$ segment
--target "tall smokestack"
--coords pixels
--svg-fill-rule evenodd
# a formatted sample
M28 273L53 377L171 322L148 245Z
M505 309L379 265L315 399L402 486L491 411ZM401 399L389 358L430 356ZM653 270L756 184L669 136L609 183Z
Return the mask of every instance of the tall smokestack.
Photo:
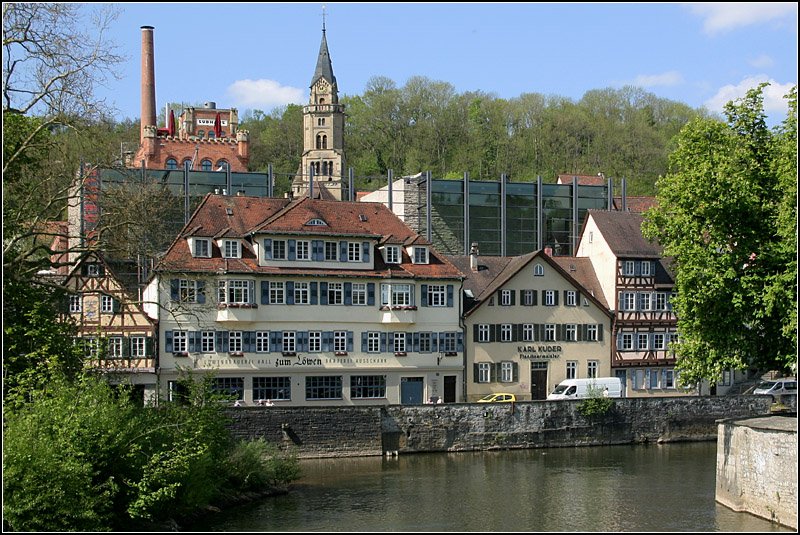
M140 140L144 141L144 130L146 126L156 126L155 87L154 60L154 54L153 33L154 27L150 26L142 26L142 47L141 70L142 79L141 92L141 119Z

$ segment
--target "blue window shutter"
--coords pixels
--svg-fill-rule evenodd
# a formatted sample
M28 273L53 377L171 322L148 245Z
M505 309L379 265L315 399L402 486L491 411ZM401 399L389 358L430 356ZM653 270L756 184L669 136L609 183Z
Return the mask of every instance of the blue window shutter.
M242 344L243 352L255 352L255 331L245 331L242 335L243 340Z
M348 282L347 281L344 285L344 304L347 305L351 305L352 303L352 283Z
M179 301L179 279L170 279L170 297L172 301Z
M294 281L287 281L286 286L286 304L292 305L295 303L294 298Z
M448 284L447 287L447 299L446 306L449 307L453 307L454 305L454 287L452 284ZM512 303L513 305L513 301L512 299Z
M622 337L623 339L622 333L618 332L617 335L616 342L616 346L617 350L621 350L622 348Z
M205 281L197 281L197 301L199 304L203 304L206 302L205 287Z
M413 349L413 333L407 332L406 335L406 343L405 347L407 352L411 352Z
M265 280L261 280L261 305L265 305L269 304L269 281Z
M345 349L349 352L353 352L354 336L353 331L347 331L347 349Z
M435 353L439 351L438 340L438 338L437 333L433 332L435 333L431 333L431 351Z
M428 285L426 284L422 284L421 287L421 306L423 307L427 307L428 305L428 300L427 296L428 290Z
M329 331L326 331L321 334L321 349L323 352L327 352L331 350L331 344L333 333Z
M367 263L370 261L370 243L368 242L362 242L362 262Z
M375 283L368 283L367 286L367 304L372 307L375 303Z
M456 349L459 353L464 351L464 339L463 332L457 332L456 342L457 346Z
M328 283L326 282L321 282L320 285L320 304L323 305L327 305L328 303L328 294L327 296L328 288Z
M296 258L296 240L292 239L288 239L288 260L292 261L297 259Z
M196 331L190 331L188 334L188 351L193 352L197 351L197 347L199 340L200 332Z
M279 349L280 339L279 340L280 333L276 331L271 331L269 334L269 346L270 344L269 351L275 351Z
M348 242L344 241L340 241L339 243L340 247L340 261L343 262L347 262L348 258Z
M380 351L382 352L386 352L387 348L387 333L380 333Z
M264 259L267 260L271 260L272 258L272 239L264 239L263 243L264 255Z
M173 331L169 330L165 332L165 351L169 353L173 352Z
M367 345L368 333L366 332L362 332L361 335L361 351L366 353L368 349Z
M256 302L255 291L255 281L253 280L249 280L247 281L248 285L248 298L249 304L255 304Z
M317 290L317 282L311 282L310 285L310 302L312 305L316 305L318 301Z
M635 261L634 264L634 275L636 276L640 276L641 274L641 262L639 261Z
M322 240L312 240L312 261L320 261L324 260L324 246Z
M419 352L420 348L420 334L416 331L414 334L413 332L412 350L415 352Z
M309 336L308 331L297 332L297 347L298 351L304 352L308 351L308 344Z
M441 333L438 333L439 345L440 351L442 347L443 349L444 347L445 334L444 332L440 332Z
M222 340L221 347L221 351L224 352L228 352L229 350L229 331L221 331L221 342Z

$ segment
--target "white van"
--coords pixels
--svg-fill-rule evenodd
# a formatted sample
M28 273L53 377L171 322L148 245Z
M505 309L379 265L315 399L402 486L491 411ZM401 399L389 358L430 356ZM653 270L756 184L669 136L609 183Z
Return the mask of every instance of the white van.
M563 381L548 395L547 400L581 399L591 397L593 394L606 397L619 398L622 396L622 387L620 379L616 377L600 377L602 378L568 379ZM604 394L607 389L608 395Z
M797 394L797 378L781 378L765 381L763 381L757 385L752 394L768 394L773 395Z

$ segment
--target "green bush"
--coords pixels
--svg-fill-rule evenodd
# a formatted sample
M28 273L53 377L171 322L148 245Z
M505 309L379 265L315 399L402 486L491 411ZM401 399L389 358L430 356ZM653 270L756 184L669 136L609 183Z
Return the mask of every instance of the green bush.
M273 444L266 442L263 438L251 441L240 442L235 445L227 460L228 483L231 489L246 491L259 491L267 488L285 485L300 477L300 467L296 455L286 452L282 452Z
M590 397L585 398L579 403L577 408L580 413L587 418L591 418L603 416L609 412L614 403L612 399L604 397L600 394L592 394L590 391Z

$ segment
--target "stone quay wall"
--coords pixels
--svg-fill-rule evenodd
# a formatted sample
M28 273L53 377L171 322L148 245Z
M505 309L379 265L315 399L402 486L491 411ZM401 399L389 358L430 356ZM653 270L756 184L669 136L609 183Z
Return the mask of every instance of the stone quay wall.
M797 423L796 414L787 416L769 416L736 420L728 420L720 422L717 443L716 501L736 511L744 511L797 530L798 487L797 464L798 458Z
M512 403L469 403L426 405L388 405L333 407L243 407L227 409L231 418L230 429L235 437L245 439L263 438L284 448L295 450L299 458L366 456L431 452L564 447L682 441L717 440L717 420L769 415L772 399L768 396L743 395L714 397L625 398L615 399L609 411L603 415L585 416L579 410L582 401L531 401Z

